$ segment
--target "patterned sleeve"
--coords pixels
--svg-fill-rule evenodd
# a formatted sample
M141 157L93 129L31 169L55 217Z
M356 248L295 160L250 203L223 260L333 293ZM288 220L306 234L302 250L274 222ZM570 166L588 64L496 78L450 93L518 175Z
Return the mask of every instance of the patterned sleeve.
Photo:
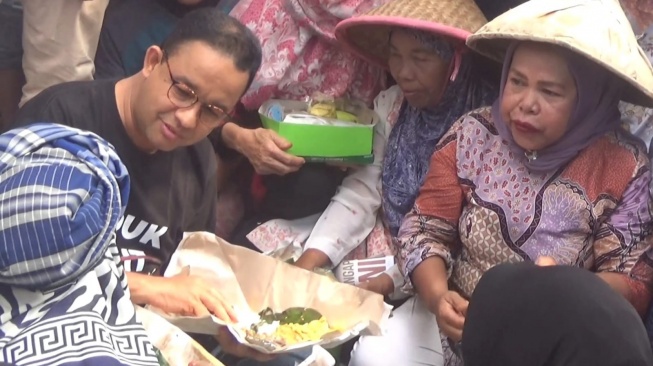
M463 191L458 179L456 162L457 136L457 123L452 128L442 139L431 158L430 168L413 209L404 219L398 235L399 256L398 260L400 268L406 279L406 291L410 290L410 276L417 266L426 259L433 256L440 256L445 262L450 276L452 265L451 249L458 241L458 232L457 223L460 216L463 203Z
M595 268L597 272L609 272L624 273L629 275L628 283L633 297L630 301L639 308L638 304L644 307L648 304L653 283L653 250L651 246L653 242L653 219L651 198L648 187L651 180L651 175L648 167L644 165L630 183L623 195L621 200L608 220L602 224L597 235L593 248L595 260Z

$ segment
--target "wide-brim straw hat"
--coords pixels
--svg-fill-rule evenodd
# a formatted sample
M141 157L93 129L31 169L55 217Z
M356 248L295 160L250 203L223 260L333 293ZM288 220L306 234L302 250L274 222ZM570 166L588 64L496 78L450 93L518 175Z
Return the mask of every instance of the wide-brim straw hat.
M496 60L503 61L508 46L515 40L543 42L560 46L582 55L599 64L626 82L627 87L621 99L634 104L653 107L653 69L644 51L639 47L636 37L628 20L617 0L532 0L506 12L485 25L467 40L467 44L471 49Z
M463 45L468 36L476 31L487 22L482 12L472 0L393 0L365 14L344 20L337 25L335 33L338 40L348 49L359 56L382 67L386 67L389 54L389 40L391 31L399 27L421 30L452 39Z

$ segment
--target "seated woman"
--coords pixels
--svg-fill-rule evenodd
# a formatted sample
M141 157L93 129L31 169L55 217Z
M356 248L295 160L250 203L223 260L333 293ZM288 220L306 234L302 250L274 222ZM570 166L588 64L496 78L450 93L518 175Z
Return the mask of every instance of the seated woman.
M619 99L653 106L653 70L641 51L625 16L617 4L610 1L579 1L571 8L565 0L533 0L513 9L489 23L466 42L471 48L493 57L504 57L500 98L492 106L472 112L458 120L442 138L430 160L430 169L413 208L403 221L398 236L400 269L418 296L395 312L387 337L362 337L353 354L353 364L366 365L386 359L399 350L409 356L423 349L433 350L431 364L442 364L439 338L416 337L440 328L445 365L454 365L459 361L450 348L462 340L468 301L483 273L499 263L530 261L542 256L551 257L556 264L582 267L596 273L629 301L640 314L645 313L650 300L653 281L653 224L648 184L652 180L644 145L620 128Z
M496 97L495 89L478 75L464 45L466 37L485 23L483 15L471 0L460 1L455 4L445 1L419 1L395 0L364 15L343 21L337 27L337 36L349 49L375 64L388 68L397 84L377 96L374 107L381 119L376 132L374 165L353 167L326 210L313 218L312 222L275 221L264 224L248 236L253 242L264 246L276 244L280 240L305 242L304 251L296 265L307 269L335 266L360 245L360 250L354 253L359 258L394 254L391 242L396 235L402 218L410 209L428 169L428 159L441 137L460 115L486 104ZM392 293L395 287L391 277L404 281L392 271L370 289L386 294ZM382 196L383 208L379 211Z
M130 187L127 171L110 145L95 135L59 125L38 124L12 130L0 136L0 217L0 315L0 362L18 366L27 365L159 365L154 349L135 313L135 308L130 300L126 279L115 242L115 229L124 212Z

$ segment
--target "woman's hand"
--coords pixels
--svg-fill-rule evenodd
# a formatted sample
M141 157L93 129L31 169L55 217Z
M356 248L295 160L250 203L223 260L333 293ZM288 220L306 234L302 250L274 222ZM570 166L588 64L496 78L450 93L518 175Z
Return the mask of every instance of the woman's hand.
M536 259L535 264L539 266L553 266L557 265L557 262L552 257L546 256L541 256Z
M285 152L293 146L290 142L273 131L262 128L253 129L248 129L237 126L233 123L228 123L223 127L222 136L226 145L237 150L248 159L258 174L265 175L270 174L285 175L296 171L303 166L305 160L301 158Z
M464 324L469 302L462 297L455 291L447 291L437 300L436 308L431 311L436 315L436 320L441 331L448 337L455 342L461 341Z
M370 279L370 280L359 283L357 287L373 292L378 293L384 296L388 296L394 292L394 283L392 278L386 273L379 274L380 275Z

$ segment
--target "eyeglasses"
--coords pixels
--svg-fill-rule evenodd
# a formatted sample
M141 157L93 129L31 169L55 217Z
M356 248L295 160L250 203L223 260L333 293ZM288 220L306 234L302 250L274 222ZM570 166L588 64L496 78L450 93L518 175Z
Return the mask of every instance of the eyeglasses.
M167 55L164 52L164 59L171 81L171 85L167 92L167 96L174 105L179 108L188 108L199 102L199 99L195 91L188 86L174 78L169 64ZM226 112L221 108L210 104L205 104L200 102L201 108L198 120L202 123L208 126L217 127L221 125L231 117L230 113Z

